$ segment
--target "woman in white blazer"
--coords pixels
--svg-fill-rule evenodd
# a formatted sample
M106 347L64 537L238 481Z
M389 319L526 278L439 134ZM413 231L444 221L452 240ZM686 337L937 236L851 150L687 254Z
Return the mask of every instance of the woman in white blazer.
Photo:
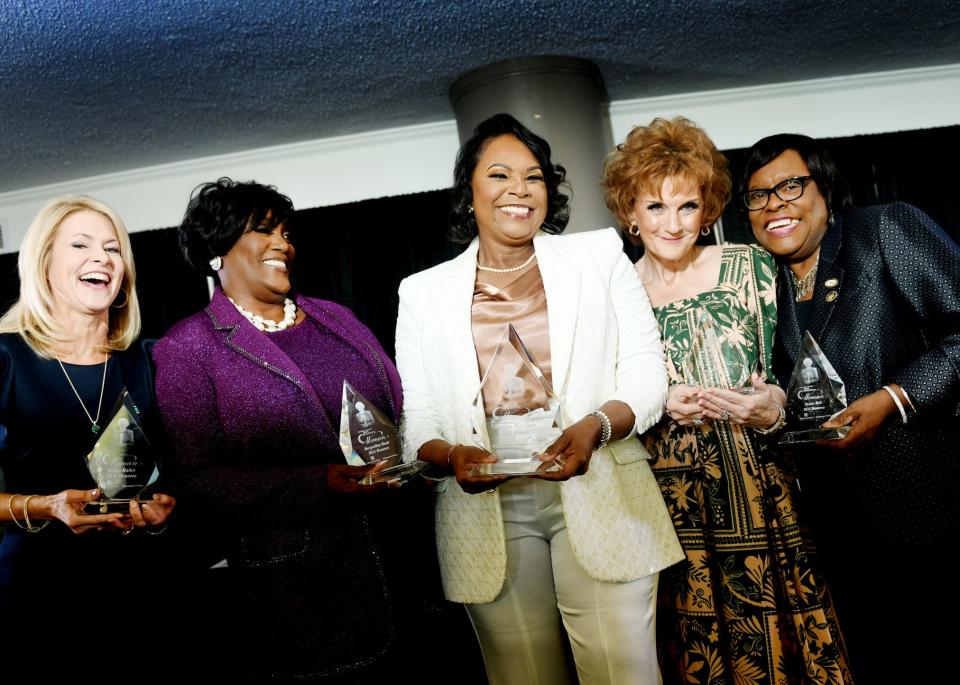
M653 426L662 414L668 383L658 329L643 289L614 229L566 237L557 236L567 221L567 198L559 190L565 170L551 163L549 144L503 113L481 123L459 153L455 173L453 237L472 241L461 256L403 280L395 346L404 391L403 434L407 459L419 458L450 474L439 486L436 527L445 596L465 604L479 638L490 683L657 683L658 676L654 638L657 572L684 558L637 433ZM497 444L477 447L470 411L485 367L508 322L515 327L562 401L562 432L542 454L546 470L532 477L475 476L475 465L496 461Z

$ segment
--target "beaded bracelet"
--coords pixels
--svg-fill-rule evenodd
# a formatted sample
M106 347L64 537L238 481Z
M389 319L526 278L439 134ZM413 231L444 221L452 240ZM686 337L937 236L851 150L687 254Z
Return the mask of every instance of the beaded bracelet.
M590 413L589 416L594 416L600 422L601 428L601 436L600 441L596 447L597 450L604 448L612 437L612 425L608 416L602 411L598 409Z

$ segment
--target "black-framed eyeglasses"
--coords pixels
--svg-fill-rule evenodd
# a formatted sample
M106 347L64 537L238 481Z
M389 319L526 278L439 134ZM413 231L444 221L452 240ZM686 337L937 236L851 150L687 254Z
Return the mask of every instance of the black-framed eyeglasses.
M812 175L787 178L773 187L764 189L751 189L742 193L741 197L749 211L758 211L764 209L767 205L772 192L779 198L784 201L796 200L802 196L806 185L810 181L815 179Z

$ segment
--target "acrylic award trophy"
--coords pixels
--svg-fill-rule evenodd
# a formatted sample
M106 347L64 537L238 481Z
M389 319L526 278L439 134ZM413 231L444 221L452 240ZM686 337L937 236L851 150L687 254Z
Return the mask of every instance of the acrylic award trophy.
M681 365L681 371L686 383L703 388L735 389L746 394L754 391L749 379L754 369L740 347L732 344L714 316L705 308L700 308L697 314L697 327L692 336L689 350Z
M804 336L800 355L787 388L786 422L787 430L778 442L782 444L804 443L819 440L839 440L845 438L850 427L824 428L820 425L847 408L845 385L808 330Z
M146 488L154 483L159 475L156 463L156 454L141 427L142 419L140 411L125 388L119 396L110 419L90 453L86 456L88 469L101 492L101 499L86 504L84 511L89 514L100 514L129 511L130 501L141 497Z
M377 483L382 481L404 483L420 473L429 464L419 460L401 464L402 446L400 437L394 423L345 380L343 384L340 432L340 446L348 464L356 466L385 463L385 468L362 479L361 484Z
M560 402L542 371L537 365L512 325L508 324L484 374L481 385L470 410L473 443L485 449L489 449L498 459L496 463L476 464L470 475L526 475L560 470L561 466L555 462L541 460L539 455L560 436L563 429ZM490 417L486 417L485 397L496 398Z

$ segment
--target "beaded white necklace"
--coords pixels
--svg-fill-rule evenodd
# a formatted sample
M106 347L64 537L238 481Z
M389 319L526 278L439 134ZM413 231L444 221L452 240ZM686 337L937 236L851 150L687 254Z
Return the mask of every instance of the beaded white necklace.
M483 266L478 263L477 268L483 271L497 273L510 273L520 271L529 265L536 257L535 251L526 261L516 267L506 268L498 268Z
M293 325L296 319L297 311L297 305L289 298L285 298L284 303L284 318L279 322L264 318L245 309L233 299L228 297L230 301L243 316L260 331L267 332L276 332L284 330Z

